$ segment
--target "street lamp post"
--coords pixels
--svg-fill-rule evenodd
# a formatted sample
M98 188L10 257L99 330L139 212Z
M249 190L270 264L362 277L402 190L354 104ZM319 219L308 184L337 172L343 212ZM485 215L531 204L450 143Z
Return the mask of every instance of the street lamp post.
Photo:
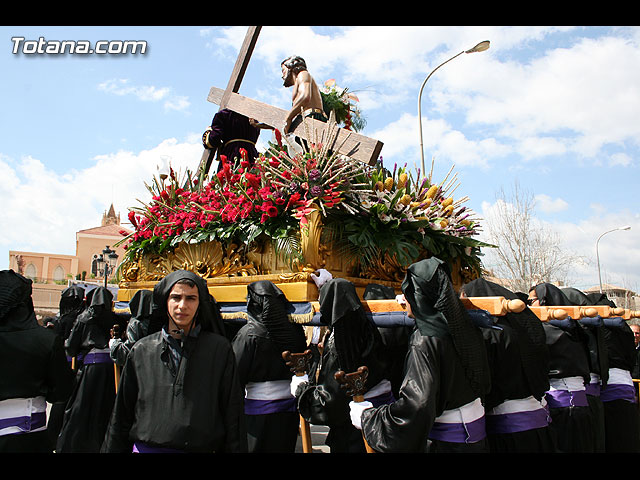
M107 246L102 252L96 259L96 263L98 272L102 272L104 276L104 287L107 288L107 284L108 276L114 272L117 262L118 254Z
M461 52L450 58L436 67L426 78L423 82L419 92L418 103L419 132L420 136L421 164L423 176L425 172L425 167L423 147L422 121L421 116L421 98L424 87L431 76L442 66L460 55L464 53L468 53L481 52L487 50L490 46L490 41L486 40L479 43L472 48Z
M600 293L603 293L601 275L599 256L598 245L601 238L605 235L612 232L620 230L630 230L631 228L632 227L627 225L610 230L603 233L599 236L596 242L596 250L597 262L599 281L599 289Z

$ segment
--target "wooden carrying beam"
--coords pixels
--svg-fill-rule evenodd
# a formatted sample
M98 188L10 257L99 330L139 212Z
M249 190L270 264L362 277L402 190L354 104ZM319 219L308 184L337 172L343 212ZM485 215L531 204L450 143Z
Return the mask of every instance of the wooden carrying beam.
M478 309L486 311L492 315L497 316L505 315L507 313L518 313L523 311L527 305L521 300L509 300L503 297L466 297L461 299L467 309Z
M226 91L216 87L211 87L207 101L220 105L227 92L226 105L229 109L265 124L280 129L284 125L288 111L249 98L236 93ZM336 150L339 145L339 153L371 165L375 165L384 143L345 129L340 129L335 142ZM305 121L311 126L311 130L319 136L326 130L328 125L324 122L309 117L292 132L297 136L313 142L315 138L307 139L304 125Z

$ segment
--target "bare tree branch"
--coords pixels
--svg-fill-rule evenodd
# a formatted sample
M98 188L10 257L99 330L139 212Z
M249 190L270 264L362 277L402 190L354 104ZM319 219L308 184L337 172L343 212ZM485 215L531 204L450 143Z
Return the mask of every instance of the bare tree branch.
M485 265L493 270L493 274L508 283L508 287L515 291L527 292L530 287L541 282L566 281L567 274L575 262L582 260L562 247L562 240L558 233L535 217L535 198L531 192L522 190L516 180L512 190L508 195L502 188L496 195L496 202L490 215L485 215L484 228L491 243L499 247L488 253ZM491 263L490 258L495 256L495 261Z

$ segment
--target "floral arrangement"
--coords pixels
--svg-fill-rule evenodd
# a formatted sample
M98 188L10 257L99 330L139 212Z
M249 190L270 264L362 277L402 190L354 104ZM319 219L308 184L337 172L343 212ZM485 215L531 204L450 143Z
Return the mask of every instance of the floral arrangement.
M323 241L331 244L343 254L353 259L363 268L374 259L387 256L406 266L419 259L426 251L444 260L459 258L463 266L480 269L480 247L489 246L472 238L479 232L479 225L472 212L462 205L467 199L454 200L451 190L456 180L434 184L430 177L421 179L418 171L415 178L405 167L394 166L393 172L385 169L381 158L375 167L331 152L326 145L311 144L306 151L290 154L276 129L277 144L273 144L251 164L244 150L242 156L237 165L222 157L222 169L209 177L195 178L189 170L182 176L172 170L166 179L154 178L152 184L146 186L152 196L150 202L130 209L129 219L135 230L123 239L128 257L133 260L140 254L161 254L183 242L202 242L215 240L249 246L263 236L269 237L277 253L293 261L302 259L299 247L300 234L311 212L318 211L322 215Z
M360 101L353 92L349 92L347 88L338 87L334 79L331 79L324 82L321 92L324 110L328 117L331 111L333 111L337 122L342 125L346 130L361 131L365 127L366 121L362 115L360 110L355 103Z

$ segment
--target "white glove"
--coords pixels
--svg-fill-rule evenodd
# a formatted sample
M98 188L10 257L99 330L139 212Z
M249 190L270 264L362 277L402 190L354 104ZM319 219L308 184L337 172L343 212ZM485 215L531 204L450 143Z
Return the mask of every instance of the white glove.
M349 404L351 421L355 428L362 430L361 422L361 418L363 411L369 408L373 408L373 404L369 401L365 401L359 402L351 401Z
M399 294L401 295L397 295L396 298L397 303L404 306L406 304L406 300L404 294Z
M109 341L109 346L111 350L114 346L114 345L118 343L118 339L114 338L111 338Z
M290 386L291 395L295 397L296 395L296 391L299 385L303 383L308 382L308 376L309 375L305 374L301 376L294 375L292 378Z
M327 282L333 278L331 273L328 270L324 269L320 269L316 271L319 274L317 275L314 273L310 275L310 276L318 288L319 288Z

